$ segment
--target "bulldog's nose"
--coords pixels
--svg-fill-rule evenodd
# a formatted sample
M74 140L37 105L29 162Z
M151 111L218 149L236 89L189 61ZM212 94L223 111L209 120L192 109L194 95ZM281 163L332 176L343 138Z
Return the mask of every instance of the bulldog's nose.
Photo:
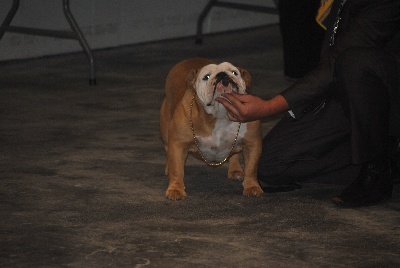
M224 72L221 72L216 75L217 82L218 81L222 81L222 83L226 88L229 85L230 81L230 79L228 75Z
M217 80L222 80L224 78L228 77L228 76L225 72L221 72L216 75Z

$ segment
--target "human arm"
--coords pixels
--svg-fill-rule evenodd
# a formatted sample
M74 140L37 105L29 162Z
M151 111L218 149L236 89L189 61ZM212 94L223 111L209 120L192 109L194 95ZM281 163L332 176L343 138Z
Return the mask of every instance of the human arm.
M278 95L273 98L269 100L264 100L256 96L251 95L247 94L242 95L235 93L227 93L222 95L224 98L220 97L215 99L223 105L224 105L228 112L228 116L230 120L240 122L247 122L261 119L262 118L279 114L284 112L288 110L289 108L288 104L284 98L280 95Z
M296 118L300 118L309 111L308 107L317 105L324 100L335 94L333 85L334 77L334 71L336 59L344 52L352 48L357 47L384 48L386 44L399 29L400 25L400 0L352 0L346 2L341 14L341 18L335 39L334 45L330 46L330 42L333 24L328 28L321 55L321 60L318 66L311 72L281 93L288 103ZM337 11L332 7L331 15L333 23L336 19ZM341 1L335 1L337 5Z
M269 100L263 100L257 97L250 95L226 94L225 96L231 103L221 98L217 99L227 108L229 118L234 121L246 122L281 113L290 109L293 113L296 119L299 119L305 114L311 110L310 107L317 106L326 99L335 94L332 88L334 77L334 68L337 57L347 50L356 47L368 47L383 48L393 35L399 30L400 22L400 0L353 0L347 2L343 9L342 16L335 39L335 45L329 46L333 25L327 30L321 55L321 60L317 67L301 79L285 90L279 95ZM335 20L337 11L333 8L331 15ZM334 5L340 3L340 1L335 1Z

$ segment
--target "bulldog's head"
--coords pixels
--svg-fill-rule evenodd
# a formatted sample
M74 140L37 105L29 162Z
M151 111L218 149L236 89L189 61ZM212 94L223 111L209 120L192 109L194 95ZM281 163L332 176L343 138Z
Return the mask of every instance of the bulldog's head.
M198 70L192 70L187 79L190 87L194 89L205 111L209 114L211 114L217 117L226 116L226 111L223 105L214 100L223 93L235 92L241 94L246 94L250 88L251 84L251 76L246 70L236 67L230 63L226 62L219 64L209 64Z

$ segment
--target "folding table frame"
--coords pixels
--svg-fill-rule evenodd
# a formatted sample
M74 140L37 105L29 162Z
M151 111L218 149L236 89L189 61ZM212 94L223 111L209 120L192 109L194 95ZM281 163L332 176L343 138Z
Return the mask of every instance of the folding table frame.
M33 28L12 26L10 25L19 7L19 0L13 0L12 6L7 15L0 28L0 41L3 36L5 32L19 33L33 35L45 36L59 38L70 39L74 39L78 40L82 48L86 54L88 58L90 66L90 72L89 85L96 85L96 76L94 58L91 50L86 40L74 18L70 11L69 0L63 0L63 10L66 20L67 20L72 31L64 31L52 30Z

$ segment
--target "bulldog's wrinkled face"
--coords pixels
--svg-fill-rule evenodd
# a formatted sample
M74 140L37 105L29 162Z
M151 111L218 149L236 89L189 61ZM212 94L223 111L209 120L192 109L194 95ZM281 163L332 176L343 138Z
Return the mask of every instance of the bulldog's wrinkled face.
M220 64L209 64L200 69L196 78L194 87L199 98L206 112L215 116L218 117L226 116L226 111L223 105L214 100L223 93L235 92L241 94L246 94L246 82L242 76L244 71L248 75L247 71L238 68L228 62L224 62Z

